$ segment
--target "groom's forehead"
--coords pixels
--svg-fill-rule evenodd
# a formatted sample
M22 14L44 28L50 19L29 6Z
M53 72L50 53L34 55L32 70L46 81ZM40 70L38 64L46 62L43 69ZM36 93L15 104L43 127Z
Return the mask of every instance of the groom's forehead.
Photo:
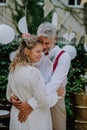
M44 43L48 43L52 42L52 38L44 37L42 38L43 42Z

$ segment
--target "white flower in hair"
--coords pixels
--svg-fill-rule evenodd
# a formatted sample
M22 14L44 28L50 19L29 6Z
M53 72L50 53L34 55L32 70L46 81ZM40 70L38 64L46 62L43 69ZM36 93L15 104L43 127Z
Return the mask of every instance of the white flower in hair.
M30 37L30 33L25 33L23 34L22 35L22 39L25 40L29 38Z

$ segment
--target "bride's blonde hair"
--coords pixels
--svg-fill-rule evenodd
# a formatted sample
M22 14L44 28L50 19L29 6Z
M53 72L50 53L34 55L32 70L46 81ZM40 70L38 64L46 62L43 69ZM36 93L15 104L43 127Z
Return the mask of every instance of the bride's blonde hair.
M17 64L24 65L28 65L26 64L32 65L31 60L30 62L29 56L26 55L24 51L25 48L27 48L31 50L38 44L43 44L42 40L37 36L33 35L31 35L28 37L23 38L17 51L17 53L14 59L13 60L13 61L10 65L9 69L12 71L14 71L15 68Z

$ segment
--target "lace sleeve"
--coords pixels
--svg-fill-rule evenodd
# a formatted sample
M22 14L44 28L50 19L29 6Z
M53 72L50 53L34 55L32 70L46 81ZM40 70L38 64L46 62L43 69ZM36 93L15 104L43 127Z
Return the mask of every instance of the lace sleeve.
M57 102L58 101L58 97L56 92L47 94L46 88L45 85L44 80L39 70L35 68L33 70L32 68L31 77L31 84L33 93L40 107L41 106L46 107L50 107L54 106Z

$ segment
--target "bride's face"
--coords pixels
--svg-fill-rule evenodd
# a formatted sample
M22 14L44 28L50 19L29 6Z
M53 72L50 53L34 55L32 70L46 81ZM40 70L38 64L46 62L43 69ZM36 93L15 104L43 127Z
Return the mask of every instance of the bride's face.
M42 55L43 47L43 45L41 44L37 44L34 48L30 50L28 48L28 53L29 59L30 59L32 63L38 62L40 59Z

